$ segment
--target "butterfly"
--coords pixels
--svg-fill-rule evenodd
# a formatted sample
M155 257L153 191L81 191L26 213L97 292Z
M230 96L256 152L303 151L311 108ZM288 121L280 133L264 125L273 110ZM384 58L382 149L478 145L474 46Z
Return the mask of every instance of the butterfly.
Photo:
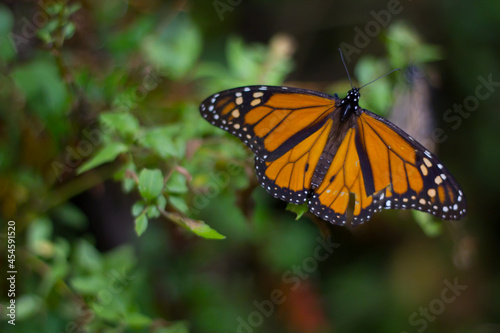
M352 87L344 98L315 91L290 87L261 85L241 87L223 91L210 96L200 104L200 113L207 121L239 138L255 155L255 167L258 180L265 189L276 198L298 205L307 203L309 210L318 217L337 225L345 225L350 200L354 202L352 225L357 225L367 221L376 213L383 209L413 209L423 211L447 220L458 220L466 215L466 201L461 188L437 157L401 129L387 120L359 106L360 88Z

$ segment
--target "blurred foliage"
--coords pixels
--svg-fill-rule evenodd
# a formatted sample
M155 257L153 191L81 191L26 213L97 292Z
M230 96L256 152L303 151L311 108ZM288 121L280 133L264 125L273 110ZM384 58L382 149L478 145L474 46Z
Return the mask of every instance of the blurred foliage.
M498 4L474 6L442 0L424 17L446 13L461 20L440 22L443 32L440 39L412 23L423 19L408 12L387 26L362 51L354 68L347 66L355 83L364 84L394 69L403 69L363 88L362 106L387 117L398 97L413 88L406 75L415 66L429 81L425 84L437 94L434 116L450 137L441 148L446 163L465 187L472 208L466 223L443 223L426 214L392 211L377 214L370 222L356 229L332 227L314 218L303 208L275 201L256 183L251 153L235 138L205 122L198 114L198 104L210 94L225 89L252 84L291 85L344 95L350 86L337 53L337 45L353 38L352 21L359 25L361 8L369 14L375 4L362 2L353 14L347 9L340 28L322 20L322 13L333 13L328 4L275 3L231 1L62 1L0 2L0 232L2 261L7 258L6 221L16 220L16 327L7 324L7 272L2 270L1 332L304 332L359 331L494 332L499 329L500 289L497 259L484 253L498 253L497 231L493 201L500 186L496 171L500 158L495 154L497 114L485 112L499 97L487 99L459 130L452 131L442 112L476 91L478 74L485 77L499 68L489 48L489 31L498 32ZM447 283L456 279L468 287L431 320L423 321L420 309L437 303ZM464 58L474 52L463 47L480 35L483 40L472 64L464 67ZM450 58L450 69L442 63ZM444 73L441 83L438 65Z

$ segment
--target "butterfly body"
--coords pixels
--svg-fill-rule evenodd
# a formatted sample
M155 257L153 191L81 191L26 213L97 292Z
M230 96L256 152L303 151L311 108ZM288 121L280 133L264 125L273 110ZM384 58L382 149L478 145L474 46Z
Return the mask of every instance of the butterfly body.
M255 165L257 176L262 186L275 197L296 204L307 204L311 212L323 219L339 225L345 224L349 202L354 199L353 224L363 223L383 208L414 209L425 211L444 219L459 219L465 215L465 199L459 186L437 158L402 130L383 118L359 106L360 90L353 87L344 99L310 90L287 87L261 86L250 86L227 90L208 97L200 106L200 113L206 120L238 137L255 155Z

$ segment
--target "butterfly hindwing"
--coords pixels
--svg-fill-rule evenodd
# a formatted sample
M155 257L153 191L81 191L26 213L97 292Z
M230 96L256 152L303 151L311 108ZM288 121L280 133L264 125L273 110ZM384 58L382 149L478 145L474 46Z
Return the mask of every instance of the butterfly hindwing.
M358 119L358 123L367 143L367 152L370 162L376 191L380 191L386 188L384 199L381 203L384 208L415 209L427 212L443 219L454 220L462 218L466 212L466 202L460 187L449 172L435 156L406 133L387 120L365 109L363 113Z
M255 161L256 170L259 181L264 188L275 197L296 204L301 204L305 203L309 194L311 186L311 180L330 133L333 121L329 119L318 129L313 132L303 140L299 142L286 152L277 158L264 160L256 156Z
M380 210L379 200L379 196L372 193L366 193L366 177L363 171L360 155L356 144L357 128L351 128L347 132L341 143L329 168L320 186L316 189L309 202L309 207L312 212L319 217L332 223L341 225L345 224L347 211L351 192L354 196L354 224L361 223L369 219L374 212Z

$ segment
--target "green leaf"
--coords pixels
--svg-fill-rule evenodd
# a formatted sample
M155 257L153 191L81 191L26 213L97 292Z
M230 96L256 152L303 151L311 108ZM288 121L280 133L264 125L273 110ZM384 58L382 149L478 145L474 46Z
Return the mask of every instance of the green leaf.
M124 315L124 310L120 307L115 306L119 304L116 299L118 297L112 297L110 304L104 301L104 299L101 301L98 297L94 301L90 303L90 308L97 318L103 319L109 322L116 322L116 323L120 321ZM110 332L109 330L105 332Z
M363 101L368 104L368 108L372 110L376 110L376 113L386 115L393 101L393 92L389 79L384 80L378 80L376 84L368 85L364 90L363 97ZM367 56L365 56L356 64L355 71L356 75L360 82L366 83L386 73L391 69L387 67L386 59L382 60Z
M116 131L125 137L137 137L140 127L138 120L131 114L127 112L107 112L100 115L100 121L102 125L112 130Z
M32 221L27 233L27 243L30 250L37 255L45 257L52 257L54 253L54 249L53 244L51 240L53 228L51 220L45 217L40 217Z
M154 16L146 16L138 16L125 27L122 27L118 33L118 31L107 34L103 34L103 41L106 45L106 49L116 58L119 59L130 56L129 53L137 53L137 46L146 38L150 31L157 27L157 22ZM103 14L101 19L105 25L110 27L114 25L114 21L123 15L127 12L128 3L126 2L113 0L115 1L107 1L99 6L100 10Z
M154 35L144 38L142 42L142 49L147 60L152 64L165 71L169 72L169 76L175 79L185 76L194 66L201 52L202 41L200 31L189 19L186 15L178 15L170 24L168 29L157 35Z
M79 3L75 3L66 7L65 14L65 16L69 16L68 17L73 14L81 8L83 6Z
M170 204L183 213L188 213L189 209L189 208L184 198L177 196L170 196L169 199Z
M129 193L133 190L136 185L136 183L135 179L124 177L122 180L122 186L125 193Z
M85 295L94 295L107 287L108 280L103 276L95 274L90 276L77 276L70 279L70 285L74 288L76 292L81 293Z
M161 158L174 157L182 158L183 152L180 148L179 140L174 139L175 136L178 136L178 128L173 129L171 126L165 126L165 127L150 129L145 134L139 141L142 146L154 150Z
M301 218L303 214L309 211L307 204L297 205L290 203L288 203L286 209L287 210L296 213L296 215L297 215L295 219L297 220Z
M142 314L138 313L130 313L132 314L127 314L124 319L125 319L125 323L129 325L131 328L136 329L140 329L145 328L145 327L150 325L152 321L152 319Z
M117 272L123 279L134 280L136 272L132 269L136 264L136 259L133 246L129 245L122 245L113 249L113 250L106 252L105 256L103 260L103 265L105 269L106 275L109 278L115 276Z
M145 203L142 201L137 201L132 207L132 214L135 218L136 217L143 213L145 207Z
M69 39L74 35L76 28L74 23L72 22L70 22L64 26L63 31L63 32L65 39Z
M227 44L226 54L230 71L239 79L244 80L244 82L252 82L261 71L261 66L263 65L264 55L264 49L260 48L254 48L246 46L241 38L230 38Z
M197 235L204 238L213 239L225 239L226 237L222 235L200 220L194 220L177 213L168 213L168 218L178 224L185 227L190 230Z
M140 216L135 219L135 230L138 236L141 236L147 228L148 224L148 219L146 215L147 214L141 214Z
M150 218L156 218L160 216L160 212L158 208L155 206L152 205L148 207L147 213L147 217Z
M0 36L2 37L7 36L7 34L11 32L14 24L14 19L12 13L8 7L2 4L1 6L0 4ZM3 44L3 42L7 42L7 39L3 39L5 40L1 40Z
M164 209L165 209L167 203L167 199L162 195L160 196L159 196L157 200L157 204L158 208L163 210Z
M227 238L223 235L222 235L215 230L213 229L202 221L197 221L198 223L197 224L193 224L188 226L195 234L204 238L211 239L223 239Z
M24 320L36 314L42 308L44 304L43 300L39 296L32 294L20 295L16 300L16 319L20 320Z
M64 7L63 4L59 3L50 3L45 9L49 14L53 16L57 15L62 11Z
M142 196L146 201L150 201L157 198L162 192L163 188L163 177L162 172L158 169L152 169L154 170L147 169L143 169L139 175L139 190Z
M439 236L442 232L442 223L438 221L431 215L424 212L412 210L412 213L416 221L428 237L434 237Z
M0 60L8 61L15 56L16 50L14 49L15 41L17 37L15 34L11 34L14 22L14 18L10 10L7 6L0 5ZM8 40L10 36L11 41Z
M70 247L68 242L64 239L60 238L56 240L54 248L54 255L50 265L51 269L45 272L43 279L40 285L40 295L47 297L50 292L56 283L60 283L61 280L66 278L71 269L73 274L75 270L70 268L70 267L67 261L67 258L70 251Z
M86 272L90 272L95 273L102 270L102 256L94 246L87 241L82 239L77 245L75 250L74 259L75 265L82 270Z
M34 112L54 136L59 137L69 130L70 121L66 113L69 109L71 100L67 87L61 76L61 73L53 58L38 58L21 66L14 67L11 75L16 85L20 88L20 92L25 96L28 108Z
M99 151L89 160L82 164L77 170L77 174L80 174L89 170L105 163L110 162L114 160L122 153L126 152L129 148L124 143L118 142L111 142L105 146Z
M391 61L392 66L399 67L406 67L408 63L417 64L443 59L442 50L437 46L426 44L415 29L404 22L400 21L390 25L387 34L387 40L386 44L388 52L388 56Z
M166 188L169 193L174 193L179 194L186 193L188 190L187 184L187 180L185 176L179 172L174 172L168 180L166 184Z

